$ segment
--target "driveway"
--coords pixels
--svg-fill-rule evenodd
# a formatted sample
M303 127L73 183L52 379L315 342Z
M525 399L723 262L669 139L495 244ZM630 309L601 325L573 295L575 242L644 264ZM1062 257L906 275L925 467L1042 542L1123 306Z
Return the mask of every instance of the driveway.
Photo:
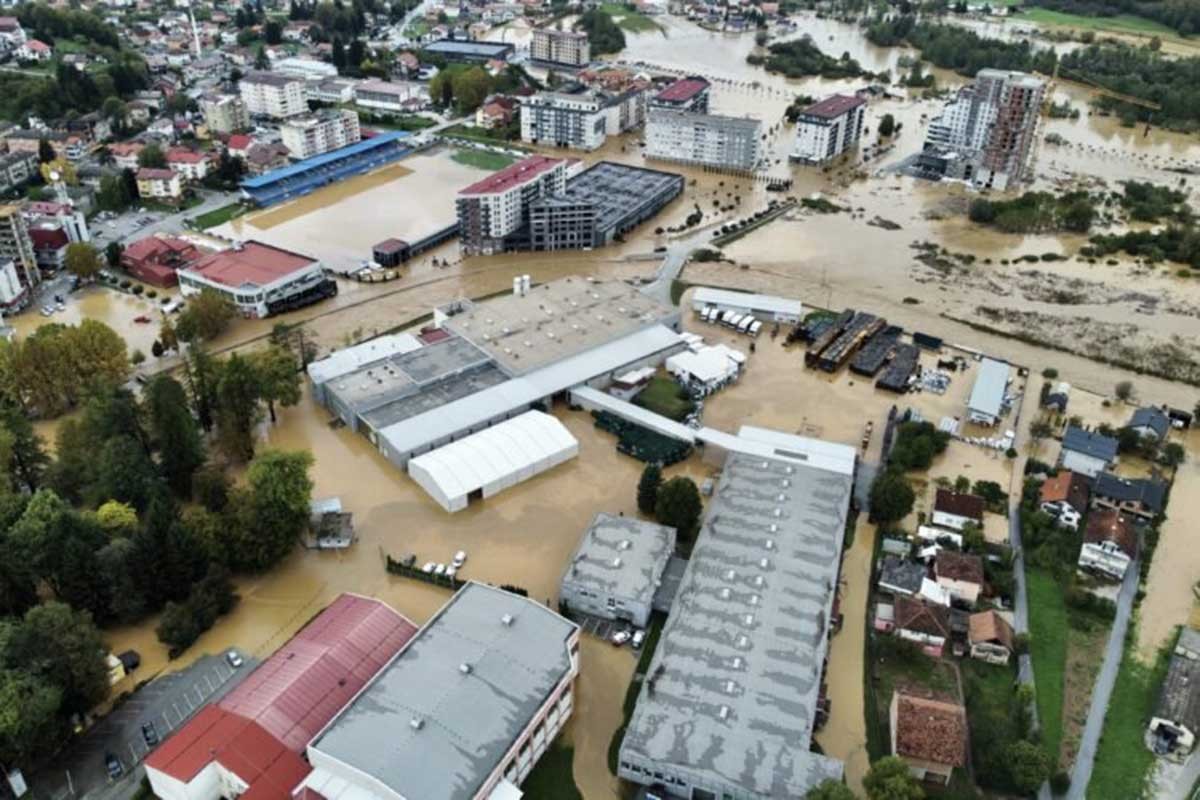
M1123 647L1140 576L1140 559L1129 564L1118 599L1116 614L1105 651L1104 659L1092 694L1091 703L1071 776L1071 786L1066 796L1067 800L1084 800L1090 779L1105 716L1115 683L1123 652Z
M132 774L151 749L142 734L142 725L153 725L160 742L206 704L225 695L252 671L258 662L243 654L246 663L236 669L229 666L222 656L205 655L186 669L160 676L136 691L76 741L47 768L28 781L35 797L57 799L116 789L126 783L137 785ZM114 784L109 780L105 766L105 757L109 752L120 760L125 775Z

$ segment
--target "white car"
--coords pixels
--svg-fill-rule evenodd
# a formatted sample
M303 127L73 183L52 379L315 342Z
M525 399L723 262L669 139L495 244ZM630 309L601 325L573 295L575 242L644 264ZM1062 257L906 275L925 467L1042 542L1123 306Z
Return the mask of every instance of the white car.
M456 568L461 568L467 559L467 554L461 550L455 553L453 557L452 566Z
M244 662L242 657L234 650L228 650L225 657L228 664L235 669L241 667Z
M435 568L433 574L436 576L441 576L445 574L446 570L446 564L438 563Z
M645 630L639 630L641 629L635 631L632 637L631 644L634 650L640 649L645 639L646 634Z
M457 573L457 568L452 565L446 567L445 576L449 578L454 578Z
M610 641L615 646L619 646L623 645L631 639L631 635L628 631L620 630L611 635Z
M422 568L422 572L428 574L432 574L434 570L436 565L432 562L426 562Z

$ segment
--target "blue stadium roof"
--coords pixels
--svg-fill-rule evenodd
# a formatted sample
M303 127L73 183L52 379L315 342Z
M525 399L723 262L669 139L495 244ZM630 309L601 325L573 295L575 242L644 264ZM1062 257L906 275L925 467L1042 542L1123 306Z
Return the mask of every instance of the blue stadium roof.
M389 131L333 151L316 156L263 174L259 176L245 179L240 184L243 189L251 190L265 187L280 180L301 175L315 168L338 161L344 158L388 145L409 136L409 133L400 131Z

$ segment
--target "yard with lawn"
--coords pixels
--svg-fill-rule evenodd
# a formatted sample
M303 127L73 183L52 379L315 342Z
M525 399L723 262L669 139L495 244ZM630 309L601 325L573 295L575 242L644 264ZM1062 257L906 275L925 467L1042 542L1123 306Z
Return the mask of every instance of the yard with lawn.
M890 740L889 710L893 692L898 689L910 689L925 696L931 692L938 696L954 700L959 699L957 683L952 667L942 660L928 657L915 645L893 636L871 633L868 647L871 669L869 688L873 689L866 705L868 737L881 751L871 753L872 759L887 754Z
M1136 635L1131 625L1113 693L1106 714L1090 782L1087 788L1087 800L1128 800L1141 797L1146 779L1155 759L1154 755L1144 744L1144 734L1158 696L1159 688L1165 676L1177 635L1173 636L1160 652L1154 664L1145 664L1137 656Z
M456 150L451 157L453 161L463 165L489 171L497 171L511 165L516 159L512 156L505 154L482 150L460 148Z
M199 230L205 230L225 223L245 213L249 209L241 203L233 203L191 218L190 222Z
M1061 746L1063 731L1063 696L1067 655L1066 633L1068 625L1068 615L1061 587L1049 573L1029 568L1026 573L1030 634L1030 651L1035 679L1038 717L1047 753L1056 758Z
M601 4L600 9L612 17L613 21L623 30L634 33L653 31L663 31L662 26L650 17L630 6L621 3L610 2Z
M682 421L691 413L695 406L682 387L673 379L668 376L659 374L653 377L646 387L632 401L637 405L673 420Z
M582 800L582 795L575 783L572 768L574 756L574 749L560 741L551 746L541 758L521 787L525 796L542 800Z
M1019 14L1014 15L1013 19L1032 22L1038 24L1080 29L1149 36L1159 36L1163 38L1178 38L1178 34L1170 28L1153 20L1130 14L1122 14L1110 16L1084 16L1040 8L1025 7Z

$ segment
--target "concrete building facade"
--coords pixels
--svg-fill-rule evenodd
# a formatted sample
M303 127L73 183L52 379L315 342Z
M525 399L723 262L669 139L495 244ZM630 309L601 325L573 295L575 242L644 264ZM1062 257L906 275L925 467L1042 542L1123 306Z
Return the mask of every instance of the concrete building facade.
M17 269L20 282L27 287L32 287L41 283L41 274L37 267L33 245L25 219L19 206L14 205L2 205L0 209L0 257L12 259Z
M834 95L804 109L797 119L795 141L790 156L792 161L816 165L831 161L855 146L861 137L867 101L859 97L846 95Z
M485 254L504 251L506 239L528 224L530 206L539 199L561 193L566 185L566 161L546 156L531 156L469 186L460 191L456 200L456 207L463 252L467 254Z
M268 72L249 72L239 83L239 92L249 114L255 116L263 116L275 119L282 119L303 114L308 111L305 93L305 81L300 78Z
M662 108L652 108L648 114L645 136L646 141L645 156L650 159L705 166L737 173L749 173L756 169L762 159L762 122L756 119L695 113Z
M244 317L261 318L305 305L336 293L336 283L326 277L320 261L256 241L251 241L205 257L177 271L180 292L185 297L196 295L205 290L215 291L229 298Z
M361 133L358 114L350 109L331 109L317 113L290 118L280 125L282 143L287 147L292 158L302 160L361 141Z
M200 104L206 127L213 133L234 133L249 128L249 112L246 104L240 95L222 94L202 97Z
M590 151L602 146L608 137L642 126L646 117L646 94L644 88L636 87L619 94L610 94L578 85L561 91L543 92L521 99L521 129L523 142Z
M534 61L554 65L570 67L584 67L590 62L590 47L587 34L570 30L559 30L549 27L539 27L533 29L530 47L530 58Z

